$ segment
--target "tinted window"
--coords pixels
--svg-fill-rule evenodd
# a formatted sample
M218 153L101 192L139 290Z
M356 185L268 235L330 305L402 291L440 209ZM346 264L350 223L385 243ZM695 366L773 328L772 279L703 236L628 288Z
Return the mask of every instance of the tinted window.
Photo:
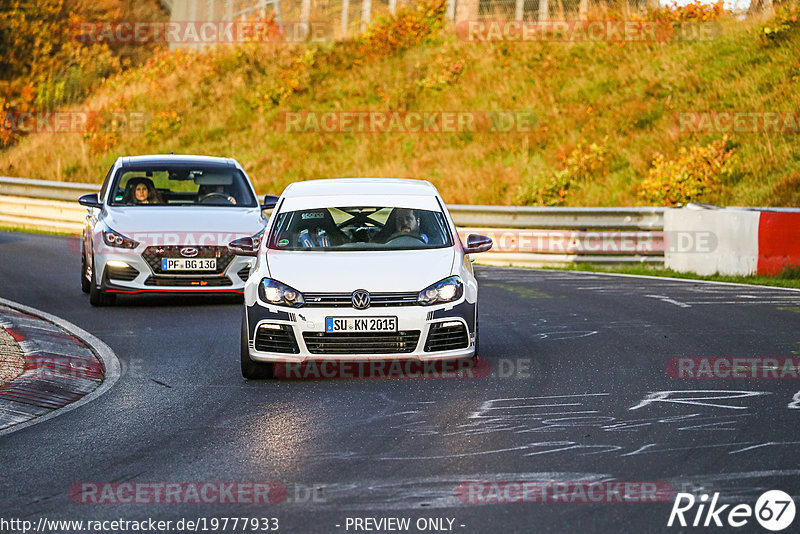
M269 248L282 250L410 250L453 246L444 215L440 212L392 207L344 207L340 208L323 208L284 212L278 214L270 235Z
M118 171L110 204L118 206L182 205L187 206L204 205L208 206L255 207L257 204L245 177L238 169L228 166L183 166L123 167Z

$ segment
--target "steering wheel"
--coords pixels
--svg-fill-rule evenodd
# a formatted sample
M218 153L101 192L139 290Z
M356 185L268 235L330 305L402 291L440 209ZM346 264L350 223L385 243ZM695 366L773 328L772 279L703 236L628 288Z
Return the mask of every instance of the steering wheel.
M235 199L231 196L225 193L217 192L212 192L204 195L198 199L197 203L206 203L206 201L216 199L223 200L229 204L235 205Z
M388 243L391 241L402 238L412 238L421 242L426 243L424 239L419 235L410 233L400 232L396 232L388 237L384 243Z

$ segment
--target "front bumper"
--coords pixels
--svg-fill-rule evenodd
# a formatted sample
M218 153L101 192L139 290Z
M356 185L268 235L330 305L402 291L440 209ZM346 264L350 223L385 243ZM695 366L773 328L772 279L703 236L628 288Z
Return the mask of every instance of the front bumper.
M330 307L312 307L292 308L267 305L259 301L246 308L248 336L248 352L252 360L264 362L289 362L300 363L311 360L413 359L420 360L440 360L472 357L475 350L475 303L469 303L463 297L459 302L433 306L420 306L376 307L361 311L352 308ZM326 317L397 317L397 332L366 335L354 333L325 333Z
M242 294L253 259L236 255L221 273L187 273L168 274L155 272L142 255L136 251L125 251L95 254L95 268L100 275L100 290L110 293L123 294L188 292L195 293L231 293ZM123 263L128 267L121 267Z

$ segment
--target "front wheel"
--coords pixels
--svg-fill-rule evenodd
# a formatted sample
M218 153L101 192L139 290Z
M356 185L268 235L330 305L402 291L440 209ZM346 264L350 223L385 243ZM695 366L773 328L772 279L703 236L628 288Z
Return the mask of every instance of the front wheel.
M95 279L97 275L96 263L93 258L92 265L93 266L92 273L92 279L89 290L89 299L91 305L97 307L110 306L114 304L116 299L116 295L107 293L101 290L97 285Z
M89 293L90 291L91 283L88 277L88 266L86 261L85 250L81 255L81 289L83 293Z
M241 364L241 371L244 378L249 379L265 379L274 377L274 367L273 363L267 362L257 362L252 360L249 355L248 342L248 327L245 313L243 313L242 318L240 354Z
M479 333L479 325L478 306L476 302L475 321L474 332L475 340L475 344L474 346L475 350L473 356L473 358L477 359L479 352L479 344L480 340Z

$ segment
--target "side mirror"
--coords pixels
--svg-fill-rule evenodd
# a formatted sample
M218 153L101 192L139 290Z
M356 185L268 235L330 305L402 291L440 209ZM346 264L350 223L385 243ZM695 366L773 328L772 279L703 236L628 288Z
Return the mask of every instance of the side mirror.
M258 250L254 245L252 237L242 237L228 243L227 247L230 252L236 255L245 256L257 256Z
M89 208L102 208L102 204L97 193L89 193L91 194L86 194L79 197L78 202L82 205Z
M467 238L467 243L465 249L465 253L470 254L484 252L490 250L493 244L492 239L483 235L473 234L469 234Z
M274 195L265 195L263 204L261 206L262 210L270 209L274 208L277 204L279 197Z

